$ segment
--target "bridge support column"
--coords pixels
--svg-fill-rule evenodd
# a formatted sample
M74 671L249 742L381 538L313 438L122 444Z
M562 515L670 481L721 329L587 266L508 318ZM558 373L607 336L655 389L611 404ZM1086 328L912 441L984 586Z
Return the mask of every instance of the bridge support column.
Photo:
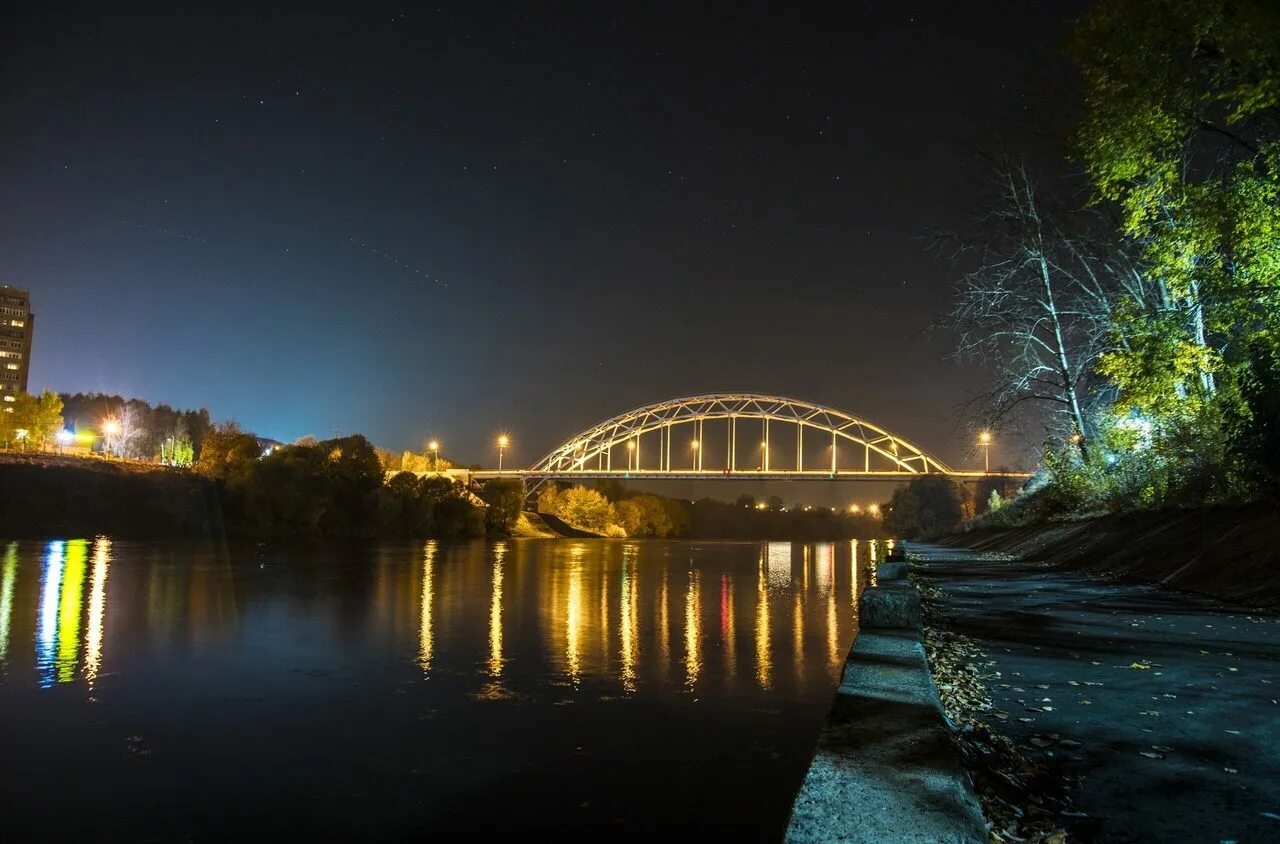
M797 433L797 471L803 471L803 439L804 423L802 421L797 424L798 435Z

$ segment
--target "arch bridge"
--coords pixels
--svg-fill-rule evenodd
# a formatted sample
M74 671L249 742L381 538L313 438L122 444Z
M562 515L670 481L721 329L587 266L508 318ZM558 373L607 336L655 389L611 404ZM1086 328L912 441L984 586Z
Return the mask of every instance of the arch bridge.
M921 474L942 474L954 477L980 477L994 473L954 470L925 450L865 419L833 408L791 398L749 393L719 393L678 398L637 407L584 430L552 450L527 470L474 471L476 478L514 477L531 481L593 479L696 479L713 477L790 480L907 480ZM1002 473L1022 478L1026 474Z

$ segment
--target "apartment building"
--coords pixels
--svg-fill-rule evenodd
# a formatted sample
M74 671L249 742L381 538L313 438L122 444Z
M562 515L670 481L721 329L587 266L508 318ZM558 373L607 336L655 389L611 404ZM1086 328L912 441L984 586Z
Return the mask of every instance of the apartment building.
M16 392L28 392L28 386L34 317L31 311L29 292L7 285L0 285L0 404L10 404L15 401Z

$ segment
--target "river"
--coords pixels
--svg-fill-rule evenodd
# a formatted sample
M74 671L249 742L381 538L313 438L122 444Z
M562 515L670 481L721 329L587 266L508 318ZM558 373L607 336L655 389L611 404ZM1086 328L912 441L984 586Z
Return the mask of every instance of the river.
M382 542L289 547L117 542L101 539L0 543L0 840L247 840L263 838L388 839L446 833L557 832L559 837L779 839L856 630L857 596L885 543L518 540L464 543Z

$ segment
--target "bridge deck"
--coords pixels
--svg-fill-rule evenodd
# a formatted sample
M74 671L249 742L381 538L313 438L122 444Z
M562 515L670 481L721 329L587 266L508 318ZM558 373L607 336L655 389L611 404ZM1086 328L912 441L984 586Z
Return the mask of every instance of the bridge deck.
M829 470L777 471L744 470L740 469L730 472L723 470L641 470L581 470L559 471L515 470L475 470L471 472L472 477L478 479L565 480L635 479L654 480L699 480L722 479L777 481L815 480L820 481L880 481L901 482L908 481L923 475L901 471L868 471L840 470L834 473ZM959 471L954 470L946 473L932 473L963 480L996 477L1025 479L1031 477L1030 473L1005 472Z

